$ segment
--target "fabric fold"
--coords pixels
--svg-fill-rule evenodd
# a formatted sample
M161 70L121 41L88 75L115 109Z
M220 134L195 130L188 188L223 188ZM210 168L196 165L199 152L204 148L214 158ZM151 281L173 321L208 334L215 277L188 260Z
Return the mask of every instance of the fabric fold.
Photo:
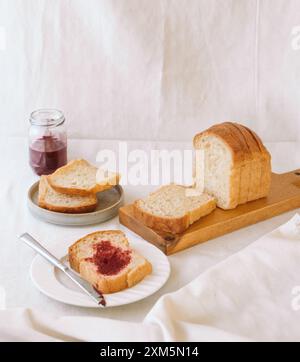
M54 320L45 315L29 309L7 310L0 311L0 340L57 341L190 341L300 341L300 308L295 307L297 301L300 297L295 291L300 290L300 256L300 217L297 213L290 221L219 264L200 275L193 281L176 292L165 295L159 299L142 323L133 323L109 319L88 317L65 317Z

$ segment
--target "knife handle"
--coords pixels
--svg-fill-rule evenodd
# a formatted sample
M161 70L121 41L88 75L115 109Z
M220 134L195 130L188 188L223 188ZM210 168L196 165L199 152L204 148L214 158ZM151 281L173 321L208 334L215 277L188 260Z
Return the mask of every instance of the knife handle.
M58 268L63 271L65 271L68 267L65 265L59 260L54 256L46 249L36 240L29 234L25 233L21 235L20 234L19 239L23 241L30 247L35 250L35 251L46 259L52 264Z

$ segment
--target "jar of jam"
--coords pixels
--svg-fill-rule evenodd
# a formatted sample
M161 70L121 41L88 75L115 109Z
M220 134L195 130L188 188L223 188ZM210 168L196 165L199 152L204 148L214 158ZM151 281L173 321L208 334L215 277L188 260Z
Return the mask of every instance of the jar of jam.
M29 150L30 164L34 172L38 175L48 175L54 172L58 168L66 164L67 162L67 137L65 125L65 117L61 111L53 109L41 109L31 113L30 118L30 122L31 124L29 134Z

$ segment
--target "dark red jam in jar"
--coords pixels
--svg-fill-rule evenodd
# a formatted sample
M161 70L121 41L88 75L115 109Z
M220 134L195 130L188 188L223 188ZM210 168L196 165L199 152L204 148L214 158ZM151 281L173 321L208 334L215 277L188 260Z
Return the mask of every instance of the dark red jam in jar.
M30 164L32 168L37 175L48 175L54 172L58 168L66 164L67 162L67 137L65 127L65 119L63 113L57 110L49 109L39 110L32 113L30 119L31 124L29 138L29 150Z
M94 250L94 255L90 258L85 259L91 262L96 265L98 272L104 275L112 276L117 274L123 269L128 266L131 261L131 251L129 250L123 249L114 245L108 240L103 240L93 246Z

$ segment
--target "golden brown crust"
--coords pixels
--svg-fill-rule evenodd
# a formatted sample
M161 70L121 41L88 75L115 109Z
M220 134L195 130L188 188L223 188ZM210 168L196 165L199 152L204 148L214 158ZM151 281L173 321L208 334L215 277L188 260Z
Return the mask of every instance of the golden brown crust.
M245 135L245 139L252 154L253 158L251 176L251 181L247 201L255 200L259 198L261 185L261 178L263 170L262 156L260 148L247 127L239 125L241 132Z
M138 266L131 270L127 273L122 273L112 278L100 278L97 276L97 272L91 272L90 263L86 262L82 262L80 265L80 273L83 278L87 280L99 291L104 294L109 294L118 292L126 289L132 287L144 279L147 275L151 274L152 270L152 265L145 259L145 263Z
M267 196L270 188L271 178L271 156L256 133L244 126L237 123L226 122L213 126L194 137L194 147L198 148L202 137L206 135L213 135L221 139L228 147L231 152L233 163L230 185L230 203L226 209L230 209L235 207L239 204L241 204Z
M235 123L235 127L239 130L244 140L246 146L247 146L250 157L251 162L249 166L250 172L248 179L249 181L248 185L248 189L244 199L240 201L241 204L253 200L257 198L259 194L260 185L261 171L261 153L259 148L249 132L245 127L239 124Z
M121 291L128 288L127 277L128 273L122 273L112 278L99 277L98 272L94 269L94 267L91 263L83 260L80 264L80 274L82 278L88 281L95 289L104 294L109 294ZM142 279L146 276L144 275L141 279Z
M252 155L247 144L243 135L237 125L233 123L229 122L224 122L224 126L231 130L233 136L238 142L243 155L243 162L240 167L240 175L239 188L237 188L238 196L238 204L242 204L247 202L247 199L250 186L251 168L252 159Z
M146 275L148 275L152 273L152 265L146 259L146 262L138 267L130 271L127 276L127 281L128 287L131 287L135 285L141 281L144 277Z
M217 137L227 144L228 148L231 151L234 167L238 167L244 163L245 159L244 153L239 142L232 134L232 133L226 124L227 122L223 123L219 124L211 127L205 131L200 133L195 136L193 141L195 148L199 148L198 147L199 142L204 135L213 135Z
M223 207L223 209L233 209L237 207L239 203L239 195L241 176L241 172L242 168L240 167L232 167L230 182L230 201L227 207Z
M189 219L188 214L178 218L161 217L148 213L138 206L139 200L136 200L133 205L133 210L134 216L144 224L153 229L172 233L177 234L181 233L189 227Z
M45 200L47 189L47 185L46 176L41 176L39 183L38 200L38 202L39 206L44 208L45 204Z
M183 232L192 224L196 221L205 216L211 213L216 207L216 202L213 198L211 200L198 208L180 217L167 217L159 216L149 213L142 209L139 205L140 200L136 200L133 205L133 212L135 217L150 228L160 231L168 232L174 234L179 234Z
M58 192L63 193L69 195L88 196L92 194L96 194L96 193L105 191L113 187L119 183L120 177L119 173L114 175L115 179L115 183L114 185L110 184L101 184L97 183L95 178L95 184L93 187L87 188L76 187L75 185L71 187L67 187L59 185L55 180L56 176L62 175L69 170L75 167L79 164L83 164L97 170L95 166L90 165L87 161L82 159L77 159L79 160L74 160L70 161L67 165L61 167L48 177L48 181L52 188Z
M246 127L245 127L250 133L260 149L262 158L262 166L260 187L259 196L258 198L266 197L268 194L270 189L271 183L271 156L259 137L255 132Z
M105 191L115 186L113 185L98 185L98 184L92 188L91 188L87 190L76 188L70 188L59 186L50 182L52 188L58 192L63 193L68 195L79 196L88 196L92 194L96 194L96 193Z
M45 203L42 207L42 204L40 205L41 207L50 211L62 213L73 214L80 214L92 212L96 210L97 205L84 206L78 207L73 207L70 211L70 208L65 207L53 206Z

